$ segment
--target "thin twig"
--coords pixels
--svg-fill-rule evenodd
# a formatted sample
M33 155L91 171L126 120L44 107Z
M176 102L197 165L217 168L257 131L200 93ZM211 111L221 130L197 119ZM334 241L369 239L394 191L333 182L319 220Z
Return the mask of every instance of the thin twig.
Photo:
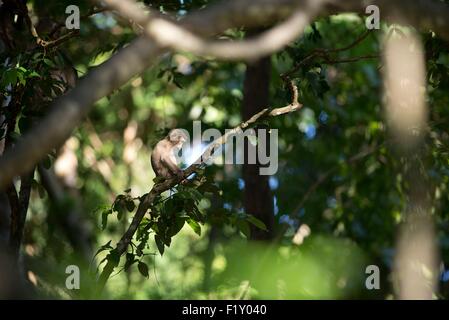
M379 55L366 55L364 56L352 57L348 58L338 59L335 60L331 59L325 59L325 62L328 64L332 64L347 63L356 62L361 60L370 59L377 59L381 56Z
M86 14L81 16L80 19L81 20L87 19L88 18L99 13L101 13L107 11L107 9L105 8L99 8L97 9L93 9ZM48 35L50 38L57 32L62 28L65 27L65 22L61 22L56 25L53 28L49 33Z
M79 30L73 30L57 39L50 41L43 41L40 45L45 48L47 49L52 48L58 46L64 42L79 35Z
M369 30L364 32L354 41L348 45L343 47L331 49L317 48L313 50L308 54L300 61L290 70L282 75L280 77L290 77L295 73L304 65L311 60L315 58L320 57L324 58L327 63L340 63L331 61L338 61L330 59L330 54L349 50L357 45L367 38L370 33L371 35L371 30ZM351 60L346 62L352 62Z

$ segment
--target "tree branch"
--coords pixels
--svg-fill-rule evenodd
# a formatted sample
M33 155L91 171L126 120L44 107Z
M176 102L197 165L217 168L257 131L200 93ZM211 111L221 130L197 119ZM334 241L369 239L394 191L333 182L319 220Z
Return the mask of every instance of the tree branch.
M42 41L38 44L42 47L47 49L52 48L58 46L64 42L79 35L79 30L75 30L71 31L57 39L49 41L41 40Z
M77 87L53 103L51 112L35 127L18 142L15 147L7 151L0 160L0 189L4 188L14 177L28 171L50 151L54 148L61 145L70 135L72 131L87 114L94 102L107 95L124 84L135 75L141 72L151 65L152 60L166 51L158 45L141 36L101 65L97 67L79 82ZM223 1L187 15L179 24L183 27L197 34L207 36L219 33L232 27L239 27L243 26L254 27L266 25L285 18L294 10L298 8L307 8L314 0L262 0L255 2L251 0L240 0L238 1ZM379 6L383 16L391 22L402 22L406 16L414 27L431 29L445 39L449 39L449 6L442 2L434 0L416 0L412 3L408 0L373 0L372 3ZM358 0L323 0L326 5L323 14L332 14L351 11L364 12L365 8L364 1Z
M49 152L54 148L60 146L70 135L72 131L87 114L94 102L107 95L124 84L132 77L148 68L158 56L167 51L150 41L144 36L140 36L101 65L97 67L79 81L77 86L71 90L65 95L55 100L52 106L51 111L37 126L32 129L12 148L6 152L0 159L0 189L4 188L16 176L28 171ZM223 2L187 16L182 21L183 26L200 34L209 35L219 33L231 27L244 25L255 26L270 23L284 17L289 13L288 9L292 7L293 0L262 0L257 6L258 10L254 11L254 3L250 0Z
M84 260L84 262L90 261L92 253L92 248L89 240L90 236L90 233L84 222L80 213L78 201L79 199L74 197L76 203L68 208L64 214L55 214L56 219L64 231L70 243L75 250ZM67 195L64 189L64 185L60 182L52 169L47 170L40 163L37 168L40 176L41 182L49 197L54 203L61 204L66 199Z
M290 80L288 84L292 93L292 101L288 106L272 109L266 108L254 115L248 120L241 123L237 126L212 142L198 159L194 163L184 170L182 176L173 178L157 184L152 188L150 192L141 197L139 205L130 225L118 243L115 249L119 256L122 256L126 251L137 229L146 213L158 195L172 188L205 165L212 157L214 150L222 145L226 144L228 137L241 132L245 129L265 119L290 113L298 110L303 106L298 101L298 90L295 84ZM116 266L112 261L108 261L100 275L98 283L98 291L102 291L109 277Z
M10 210L10 217L9 236L10 238L9 243L9 247L12 248L12 245L11 245L13 236L18 228L20 216L20 206L19 197L17 193L17 191L13 183L11 183L6 190L6 194L8 199Z
M367 55L363 56L351 57L339 59L325 59L325 63L330 64L348 63L355 62L362 60L372 59L376 59L380 58L380 55L375 54L373 55Z
M26 216L28 209L31 190L31 185L33 177L34 169L33 172L25 175L21 177L21 183L19 195L15 192L14 199L14 205L10 202L11 212L11 221L10 232L9 245L11 252L12 256L17 259L19 255L23 234L25 224ZM15 188L12 185L11 188Z
M365 14L366 7L369 5L375 5L379 7L382 21L410 25L418 29L425 31L432 30L439 36L449 42L449 5L441 1L427 0L371 0L368 2L360 0L347 0L343 1L337 0L327 0L327 14L333 14L347 12L355 12Z
M94 8L86 14L81 16L80 19L80 20L84 20L96 14L105 12L107 10L104 8ZM55 25L49 33L48 36L51 37L57 33L61 28L65 27L65 21L63 22L61 22Z
M362 34L353 42L343 47L339 48L327 49L321 48L317 48L313 50L308 54L300 61L294 65L294 67L287 72L280 76L283 77L290 77L296 72L304 65L311 60L318 57L322 57L328 63L338 63L333 61L338 61L330 59L330 54L349 50L357 45L367 38L371 34L371 30L367 30Z
M103 2L109 7L118 11L121 16L132 20L141 25L144 29L145 34L162 47L168 47L173 50L184 51L203 56L211 56L218 59L231 60L255 60L260 57L269 55L279 50L286 45L294 40L303 33L305 27L310 23L310 19L320 10L323 0L317 0L303 7L299 10L295 7L292 14L285 21L270 29L251 39L238 41L225 41L207 40L184 28L179 24L153 12L148 8L149 14L145 14L141 7L133 0L104 0Z

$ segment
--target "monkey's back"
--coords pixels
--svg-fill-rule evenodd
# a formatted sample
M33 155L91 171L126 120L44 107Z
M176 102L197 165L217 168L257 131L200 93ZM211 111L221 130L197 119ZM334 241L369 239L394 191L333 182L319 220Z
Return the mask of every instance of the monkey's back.
M154 148L152 153L151 156L151 166L157 177L163 177L168 178L172 176L172 174L168 168L167 168L162 159L165 156L164 153L168 152L168 148L167 144L168 142L164 140L159 141Z

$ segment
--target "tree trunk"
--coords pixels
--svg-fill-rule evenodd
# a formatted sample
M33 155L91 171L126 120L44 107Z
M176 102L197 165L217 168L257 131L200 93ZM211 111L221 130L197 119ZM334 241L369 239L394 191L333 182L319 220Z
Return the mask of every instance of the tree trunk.
M267 227L268 232L259 229L251 225L251 239L256 240L269 240L274 238L274 225L273 198L269 186L268 176L259 174L260 163L257 158L256 164L248 164L246 160L243 169L243 178L245 183L244 192L244 208L246 213L253 215L265 223ZM271 61L269 56L247 66L244 82L244 91L242 115L243 119L246 120L269 105L269 88L271 68ZM257 152L257 146L245 145L245 158L249 152Z

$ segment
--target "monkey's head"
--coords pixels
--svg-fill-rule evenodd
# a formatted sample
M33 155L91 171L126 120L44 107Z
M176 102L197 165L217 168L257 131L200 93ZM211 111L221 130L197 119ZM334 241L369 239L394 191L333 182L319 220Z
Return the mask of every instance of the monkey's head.
M188 140L187 134L181 129L172 129L169 133L167 137L167 138L174 147L181 148L184 143Z

